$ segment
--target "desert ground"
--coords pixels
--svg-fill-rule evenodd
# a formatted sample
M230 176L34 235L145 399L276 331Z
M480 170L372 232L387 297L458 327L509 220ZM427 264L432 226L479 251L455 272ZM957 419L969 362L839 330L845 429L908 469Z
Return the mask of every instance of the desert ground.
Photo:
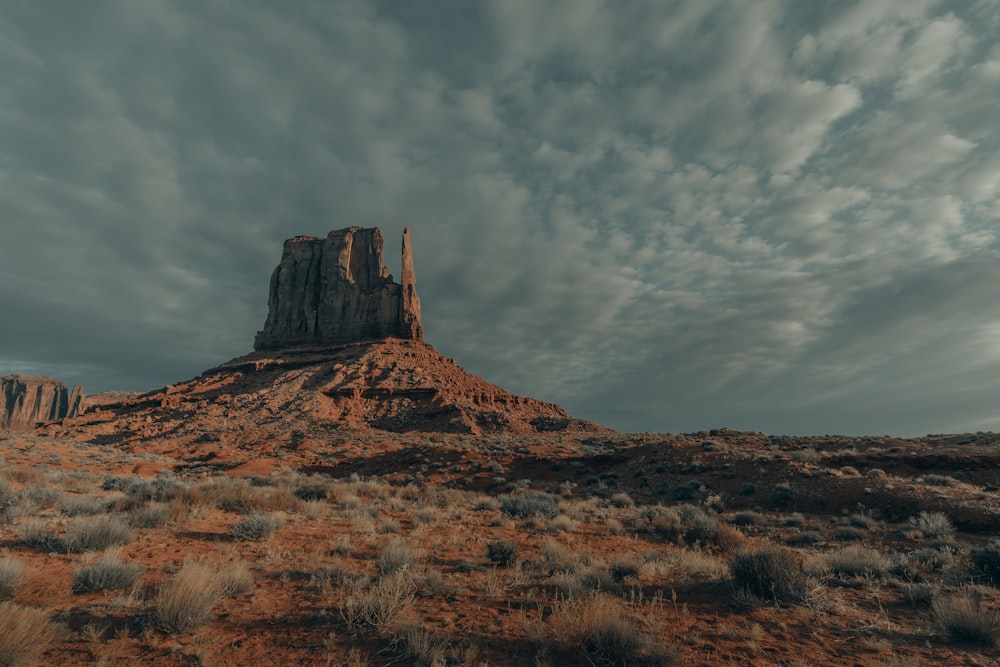
M674 435L567 432L544 434L397 433L371 429L341 429L313 439L273 434L254 449L207 438L208 453L188 444L171 452L166 438L144 450L141 438L99 440L91 423L87 441L64 425L0 436L0 664L119 665L844 665L997 664L1000 658L1000 541L1000 435L989 433L919 438L785 437L726 430Z

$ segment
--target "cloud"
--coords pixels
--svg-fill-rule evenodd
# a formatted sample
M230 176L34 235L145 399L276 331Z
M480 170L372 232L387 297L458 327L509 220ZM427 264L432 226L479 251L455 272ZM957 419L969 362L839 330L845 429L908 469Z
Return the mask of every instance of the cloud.
M0 9L0 55L7 64L0 90L0 301L2 364L81 381L87 391L145 388L174 382L247 350L266 313L266 284L285 238L352 225L381 226L389 241L386 262L398 274L394 240L411 226L428 341L475 372L517 392L560 403L574 413L626 429L667 430L736 425L773 431L914 432L992 423L995 312L990 298L1000 172L993 96L1000 60L991 36L1000 23L995 4L900 0L851 4L682 0L622 4L593 0L540 3L516 0L423 3L305 1L287 7L265 2L139 3L107 0L60 9L25 3Z

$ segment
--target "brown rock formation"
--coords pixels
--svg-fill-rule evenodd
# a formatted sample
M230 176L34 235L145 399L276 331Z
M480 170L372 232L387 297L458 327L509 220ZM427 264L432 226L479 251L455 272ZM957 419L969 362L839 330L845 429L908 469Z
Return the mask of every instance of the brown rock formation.
M70 392L65 384L50 378L19 375L11 375L0 378L0 430L11 431L32 429L38 422L46 422L75 416L80 412L84 398L80 387L74 387Z
M280 349L303 345L326 346L391 337L420 340L423 336L408 229L403 233L402 283L395 283L382 262L383 236L378 228L350 227L330 232L326 239L300 236L286 241L281 260L271 277L268 316L263 329L256 335L255 350Z

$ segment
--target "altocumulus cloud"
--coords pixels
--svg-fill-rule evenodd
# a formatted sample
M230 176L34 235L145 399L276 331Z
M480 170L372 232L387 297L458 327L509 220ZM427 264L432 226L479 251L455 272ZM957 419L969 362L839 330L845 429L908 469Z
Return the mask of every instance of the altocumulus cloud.
M881 2L528 0L397 2L95 0L91 2L7 2L0 11L0 370L41 373L84 384L85 391L150 388L187 377L247 350L266 313L266 285L284 238L352 225L381 226L390 240L389 267L396 271L395 242L404 226L412 226L428 343L507 389L560 403L575 414L627 430L691 430L722 426L791 433L917 433L1000 427L1000 241L1000 123L994 110L1000 85L1000 7L992 1L885 0Z

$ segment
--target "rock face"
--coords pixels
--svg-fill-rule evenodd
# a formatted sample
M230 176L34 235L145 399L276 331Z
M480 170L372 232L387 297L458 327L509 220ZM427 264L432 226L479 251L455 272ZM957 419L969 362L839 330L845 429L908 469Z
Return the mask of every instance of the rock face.
M75 417L80 413L84 398L80 387L74 387L70 392L63 383L49 378L18 375L11 375L0 378L0 430L11 431L32 429L37 423L52 421L68 417Z
M382 262L383 236L378 228L350 227L330 232L326 239L301 236L286 240L280 262L271 277L268 316L263 329L255 336L255 350L272 350L298 346L330 346L391 337L403 339L423 340L419 299L416 292L412 253L408 229L403 232L401 283L395 283Z

